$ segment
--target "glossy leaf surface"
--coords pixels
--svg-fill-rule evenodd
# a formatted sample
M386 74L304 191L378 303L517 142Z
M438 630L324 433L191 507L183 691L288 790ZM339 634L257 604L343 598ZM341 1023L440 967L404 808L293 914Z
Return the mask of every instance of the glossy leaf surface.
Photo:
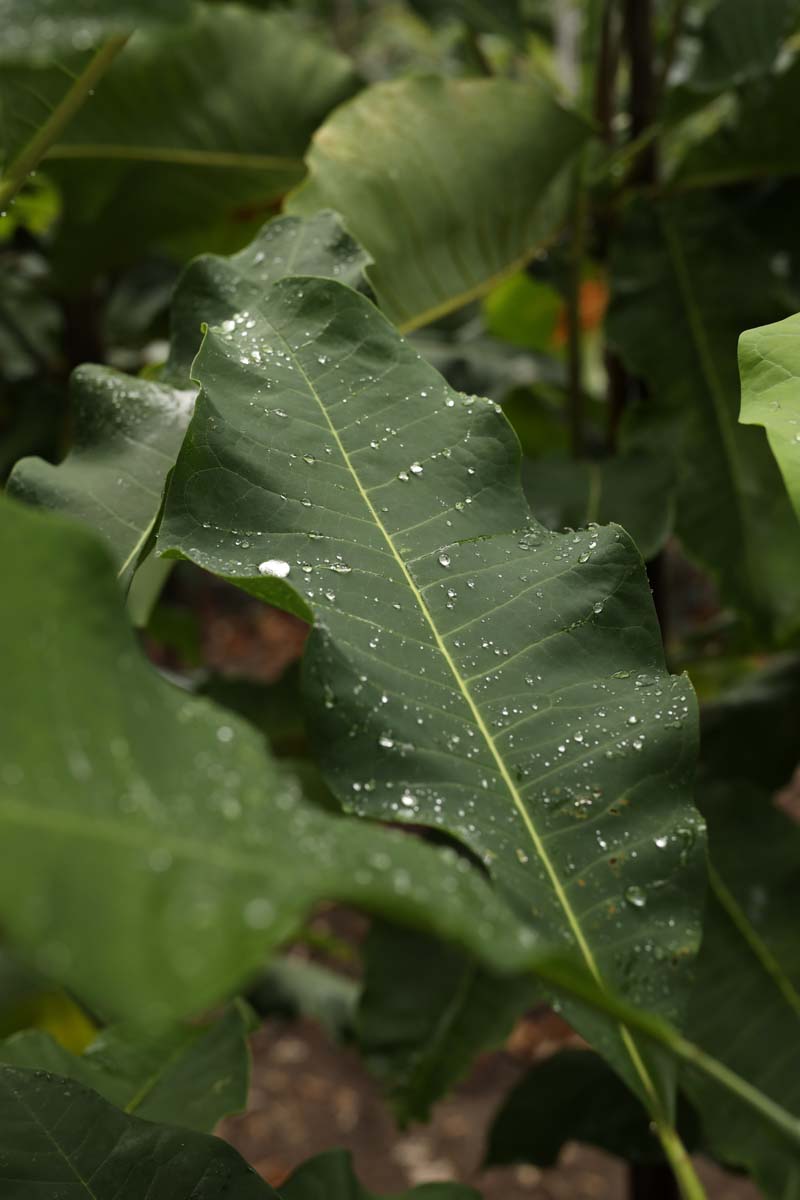
M0 1186L5 1200L109 1200L172 1200L190 1196L195 1200L221 1200L235 1195L236 1200L265 1200L278 1195L252 1170L229 1144L213 1136L154 1124L119 1111L79 1082L43 1072L0 1066Z
M300 278L277 283L256 311L209 333L194 367L204 389L170 484L158 545L234 582L254 595L315 619L304 662L313 724L327 778L345 805L364 816L429 824L451 832L482 858L499 890L520 917L555 946L568 947L594 976L665 1013L680 1012L688 963L696 944L702 841L686 783L694 748L693 700L687 683L666 675L656 623L638 554L620 530L596 528L560 537L532 524L516 477L519 452L512 431L494 404L454 393L365 299L336 282ZM618 1061L627 1062L613 1032L603 1028Z
M563 170L586 140L590 131L581 119L560 106L544 88L505 80L451 80L425 77L375 85L331 115L315 136L307 159L309 179L289 200L289 211L305 215L329 207L341 213L349 230L375 261L367 274L388 317L405 329L422 325L482 294L501 278L520 268L556 232L564 216Z
M92 1089L116 1107L147 1120L182 1126L200 1132L210 1132L225 1115L242 1110L246 1106L249 1078L249 1056L246 1040L252 1017L243 1004L235 1004L208 1026L176 1026L154 1036L132 1026L113 1026L103 1031L80 1057L72 1054L46 1033L28 1030L0 1043L0 1064L50 1073L72 1079Z

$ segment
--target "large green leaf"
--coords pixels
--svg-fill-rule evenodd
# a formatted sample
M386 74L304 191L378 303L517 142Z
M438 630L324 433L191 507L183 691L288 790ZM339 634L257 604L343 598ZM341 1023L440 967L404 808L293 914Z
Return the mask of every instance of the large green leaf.
M800 317L795 316L762 328L748 330L741 338L739 360L742 383L742 403L740 418L741 423L762 425L766 430L770 445L782 473L796 512L800 520Z
M120 581L127 587L141 559L159 510L165 479L174 461L192 413L196 394L194 388L179 389L126 375L109 368L88 365L75 371L70 382L74 417L74 442L63 462L53 465L40 458L24 458L16 465L9 480L9 493L30 504L60 511L78 519L102 535L113 556Z
M800 559L796 553L796 522L786 491L762 431L737 424L739 388L736 367L736 343L741 330L780 315L784 305L760 248L748 241L725 211L698 197L636 207L619 238L614 259L614 296L610 318L610 335L631 371L645 379L649 394L633 415L636 445L649 443L654 453L674 456L677 476L677 530L690 554L709 567L718 581L723 601L735 604L780 633L796 624L800 607Z
M208 1026L175 1026L158 1033L147 1033L133 1025L112 1026L99 1035L80 1058L68 1051L45 1032L25 1031L0 1044L0 1064L43 1071L73 1079L94 1090L117 1107L151 1121L170 1123L201 1132L210 1132L225 1115L242 1110L246 1106L250 1069L246 1040L251 1016L244 1005L236 1003Z
M570 949L596 979L663 1013L679 1014L697 938L703 850L687 784L696 740L692 696L686 681L668 677L639 554L620 530L593 528L561 537L531 523L518 480L519 447L498 406L453 392L363 297L332 281L300 279L279 281L244 321L209 332L193 369L204 387L172 477L158 542L163 552L182 555L266 600L316 620L304 658L311 719L329 781L345 805L364 816L433 825L454 835L482 858L501 895L550 943ZM639 1055L612 1027L589 1020L590 1031L624 1072Z
M496 970L516 969L529 941L478 874L447 851L436 851L406 836L328 815L302 801L298 785L267 755L261 734L237 717L164 681L142 655L121 609L113 567L100 542L78 526L3 500L0 510L0 555L15 566L0 594L3 670L0 680L0 916L8 941L46 974L68 985L104 1015L164 1021L203 1009L234 989L260 966L267 951L296 932L316 899L341 898L486 951Z
M276 1193L252 1170L229 1144L213 1136L155 1124L119 1111L80 1083L43 1072L0 1066L0 1183L4 1200L130 1200L171 1200L191 1196L193 1200L218 1200L235 1196L237 1200L279 1200Z
M232 4L198 6L190 27L164 33L138 32L111 66L91 103L84 106L45 158L47 172L60 184L65 212L54 253L70 281L91 269L128 261L149 247L179 237L180 248L223 238L232 249L246 241L253 227L304 174L303 157L311 135L332 107L353 93L358 83L347 60L299 32L283 14L264 14ZM30 86L41 92L38 72L31 76Z
M115 34L126 33L141 25L186 21L191 11L191 0L54 0L0 0L0 60L49 60L68 51L86 50L102 38Z
M771 803L771 790L787 781L797 759L797 728L800 717L800 673L795 662L763 674L710 707L706 715L704 747L698 793L708 820L712 861L712 884L688 1025L689 1036L786 1109L800 1117L800 951L796 934L800 923L800 829ZM800 1185L800 1156L791 1154L762 1127L750 1123L743 1111L724 1097L713 1098L705 1081L690 1077L686 1085L701 1114L707 1139L720 1158L753 1171L767 1197L791 1197Z
M301 1166L281 1188L281 1197L285 1200L380 1200L361 1186L355 1176L349 1155L342 1151L334 1151L320 1155ZM471 1188L456 1183L435 1183L414 1188L392 1196L384 1196L382 1200L479 1200L478 1193Z
M504 80L452 80L426 76L373 86L332 114L313 139L308 157L309 179L289 200L289 210L303 215L328 207L341 212L348 228L374 259L368 276L388 317L405 328L419 326L483 293L504 276L520 268L556 232L564 216L564 169L590 135L588 125L562 107L543 87Z

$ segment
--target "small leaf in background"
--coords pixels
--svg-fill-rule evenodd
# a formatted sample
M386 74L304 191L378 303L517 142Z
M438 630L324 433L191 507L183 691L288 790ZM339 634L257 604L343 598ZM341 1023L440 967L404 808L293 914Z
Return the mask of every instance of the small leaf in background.
M530 1069L508 1095L492 1123L485 1158L485 1166L515 1163L528 1163L543 1167L554 1166L568 1141L586 1143L633 1161L652 1162L664 1160L645 1111L619 1078L597 1055L587 1051L566 1049L552 1055ZM698 1143L694 1117L688 1109L681 1115L680 1128L685 1145L691 1150Z
M488 974L462 952L414 932L377 922L371 929L364 949L365 977L357 1015L356 1038L361 1053L390 1096L395 1117L402 1124L429 1119L431 1105L459 1081L479 1053L499 1047L510 1032L516 1018L540 998L536 984L528 977L499 979Z
M552 353L555 348L555 337L563 306L563 298L552 285L521 272L512 276L492 290L482 303L488 332L522 348Z
M716 0L699 30L700 56L689 79L689 86L702 91L720 90L769 74L773 69L781 46L795 29L800 18L800 3L796 0L726 0Z
M252 1016L240 1001L230 1006L224 1014L206 1026L175 1026L154 1035L132 1025L113 1026L100 1033L79 1058L70 1053L44 1032L22 1031L0 1044L0 1063L66 1077L89 1087L118 1108L153 1122L163 1122L202 1132L210 1132L222 1118L246 1107L250 1069L247 1039Z
M389 319L406 329L417 327L484 294L504 276L520 269L555 231L565 218L564 170L588 138L589 129L581 118L561 107L543 86L502 80L454 80L426 77L375 85L335 111L315 135L307 159L309 178L289 199L288 210L305 216L325 207L340 211L348 229L375 261L366 272Z
M167 1200L190 1195L200 1200L256 1200L281 1199L226 1142L213 1136L155 1124L121 1112L79 1082L43 1072L0 1066L0 1185L5 1200L36 1200L63 1196L83 1200Z
M800 521L800 317L794 316L774 324L745 332L740 341L739 363L742 381L742 403L740 417L741 423L762 425L766 429L770 446L783 475L787 490Z

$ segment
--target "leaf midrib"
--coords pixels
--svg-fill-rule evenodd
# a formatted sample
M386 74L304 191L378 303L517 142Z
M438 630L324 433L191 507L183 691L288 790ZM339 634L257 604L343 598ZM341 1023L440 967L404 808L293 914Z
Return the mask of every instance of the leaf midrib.
M145 162L241 169L272 169L297 171L303 169L303 158L231 151L198 149L182 147L108 143L59 143L48 149L46 160L110 159L136 162Z

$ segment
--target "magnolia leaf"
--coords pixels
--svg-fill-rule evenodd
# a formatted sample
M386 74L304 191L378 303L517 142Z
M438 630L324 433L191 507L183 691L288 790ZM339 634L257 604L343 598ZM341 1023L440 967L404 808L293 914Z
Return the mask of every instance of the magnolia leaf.
M248 246L232 256L202 255L187 266L176 288L172 306L172 333L169 357L162 378L179 386L186 386L194 358L200 346L203 325L216 325L239 314L238 321L245 322L248 306L256 304L270 284L286 275L297 274L336 278L355 287L361 280L369 258L344 230L336 213L322 212L306 220L290 217L280 217L268 222Z
M36 1200L40 1197L67 1197L80 1200L162 1200L191 1196L197 1200L222 1200L235 1195L236 1200L281 1200L227 1142L213 1136L155 1124L119 1111L79 1082L43 1072L0 1066L0 1179L4 1200Z
M797 758L797 723L800 718L800 672L794 662L756 677L707 709L698 794L710 826L711 889L688 1024L688 1035L757 1088L800 1118L800 953L796 936L800 920L800 828L772 804L772 789L788 780ZM730 1099L714 1095L707 1083L689 1074L685 1084L702 1117L707 1142L722 1160L751 1171L768 1197L788 1197L800 1184L800 1160L762 1126L750 1124L745 1113ZM741 735L746 727L750 750L746 763Z
M87 50L103 38L116 34L124 34L141 25L185 22L192 10L191 0L54 0L0 0L0 60L33 60L46 61L65 52Z
M16 465L9 480L8 493L35 506L58 510L78 519L102 536L113 556L119 580L127 587L146 549L161 502L165 478L174 461L192 413L195 397L195 388L179 389L126 375L105 367L85 366L75 370L70 381L74 416L74 443L63 462L53 465L40 458L24 458Z
M357 1015L356 1036L361 1053L390 1096L396 1117L401 1124L429 1119L431 1105L442 1096L466 1073L478 1053L501 1046L520 1013L533 1006L538 997L538 989L529 976L502 980L487 973L460 950L406 929L376 922L371 929L364 949L365 977Z
M554 1167L566 1142L575 1141L593 1145L632 1162L664 1162L658 1143L653 1134L645 1111L619 1079L597 1055L581 1050L563 1050L534 1065L506 1097L491 1126L485 1160L487 1166L515 1163L529 1163L543 1167ZM697 1142L694 1116L688 1109L680 1114L683 1142L691 1149Z
M64 210L55 249L56 261L72 286L90 271L127 262L152 246L168 244L182 256L196 247L234 250L248 240L254 224L272 211L281 196L304 177L303 157L311 135L331 108L354 93L359 84L347 59L300 33L285 14L263 14L234 4L197 6L191 25L172 32L140 30L107 71L95 97L83 107L50 150L43 166L61 187ZM41 91L37 71L28 85Z
M298 784L269 757L261 734L237 717L166 682L143 657L122 610L113 568L104 547L81 527L3 500L0 510L0 556L15 567L0 595L0 629L5 630L0 695L0 918L9 944L46 974L71 988L104 1015L165 1023L216 1004L262 965L265 955L300 929L315 900L342 899L462 943L498 971L523 970L534 939L520 928L478 873L448 850L438 851L406 836L326 814L303 800Z
M526 263L557 230L564 217L564 170L591 135L583 119L561 107L543 86L506 80L457 80L426 76L375 85L335 111L315 135L307 159L309 178L289 199L288 210L305 215L324 207L340 211L350 232L375 260L367 274L389 319L407 329L422 325L482 294Z
M455 1183L436 1183L423 1185L392 1196L378 1197L361 1186L355 1176L349 1154L343 1151L332 1151L318 1156L304 1164L281 1187L281 1200L480 1200L478 1193L471 1188Z
M0 1064L46 1071L78 1081L124 1111L152 1121L170 1123L201 1132L210 1132L225 1115L242 1110L246 1106L250 1069L247 1039L252 1016L240 1001L208 1026L175 1026L154 1035L132 1026L113 1026L101 1033L80 1057L73 1055L45 1032L25 1031L0 1044Z
M742 384L742 403L740 418L741 423L762 425L766 430L770 445L782 474L797 515L800 520L800 316L793 317L761 328L748 330L740 339L739 362Z
M329 783L344 805L367 817L432 825L456 837L478 855L515 913L554 946L567 947L601 985L620 989L647 1007L678 1016L688 984L687 970L697 942L704 842L688 790L695 740L693 698L687 682L666 674L657 626L639 555L625 535L614 527L558 536L532 523L518 481L519 446L497 405L453 392L364 298L334 281L289 278L274 285L246 324L209 332L193 369L204 388L171 479L158 545L236 583L250 593L315 620L304 662L311 725ZM635 1084L646 1088L626 1035L589 1019L590 1032Z
M796 554L797 526L786 491L762 431L737 425L736 341L742 329L759 324L782 311L783 304L762 253L741 234L733 221L707 200L698 197L636 207L615 252L610 336L631 371L645 380L649 393L631 418L636 446L649 445L654 455L673 455L677 478L677 531L690 554L709 568L718 581L723 602L732 603L779 635L796 624L800 601L800 556ZM736 285L743 273L749 281L746 289Z
M663 547L671 532L674 520L674 471L670 457L645 452L630 451L623 455L593 462L553 456L523 460L523 482L533 513L549 529L582 526L592 522L618 522L629 532L644 559L653 558Z

